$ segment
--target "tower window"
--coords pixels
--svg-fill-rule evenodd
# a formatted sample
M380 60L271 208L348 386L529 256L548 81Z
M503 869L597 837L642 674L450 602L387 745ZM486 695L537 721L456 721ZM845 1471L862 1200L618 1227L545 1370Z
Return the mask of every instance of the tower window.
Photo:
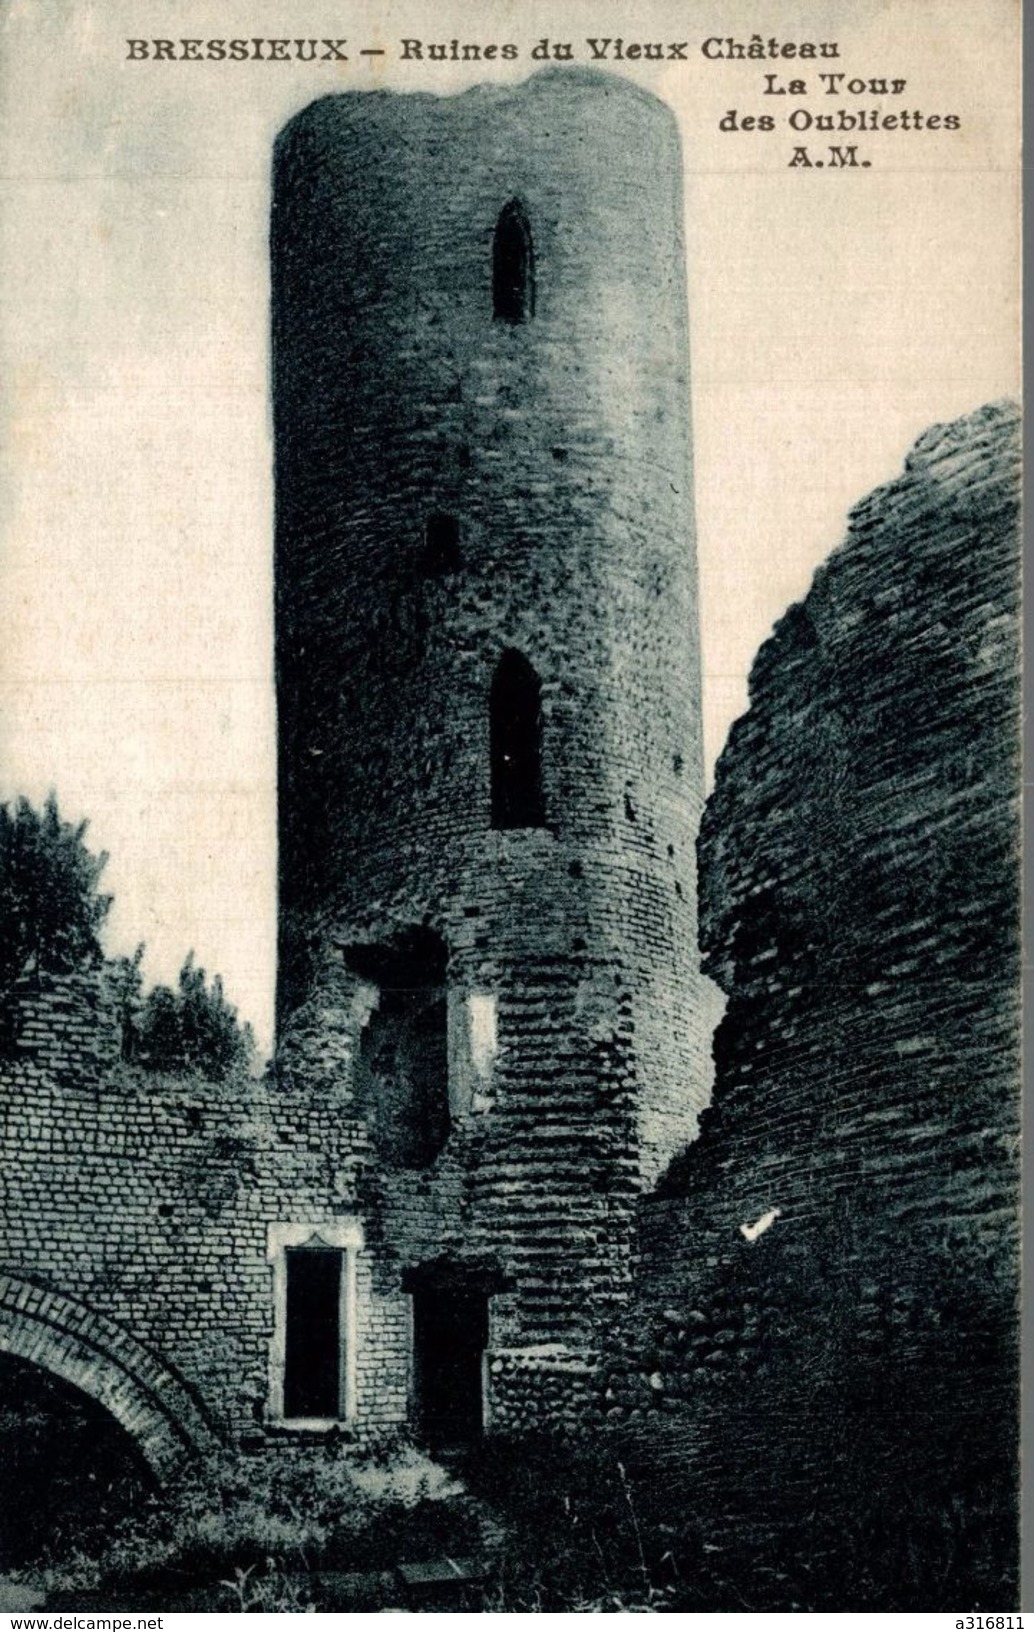
M534 314L535 296L534 256L530 226L526 213L520 203L515 199L505 205L498 218L493 241L493 302L495 319L515 325L528 322Z
M490 705L491 815L493 828L510 829L543 826L545 821L541 773L542 714L540 682L532 666L521 653L509 649L501 658L492 683Z

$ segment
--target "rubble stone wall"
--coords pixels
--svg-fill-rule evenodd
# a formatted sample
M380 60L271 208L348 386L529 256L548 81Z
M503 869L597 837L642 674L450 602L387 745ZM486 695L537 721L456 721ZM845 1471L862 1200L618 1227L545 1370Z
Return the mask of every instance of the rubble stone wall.
M948 1492L1008 1491L1015 1479L1018 1174L1018 414L999 404L922 436L898 477L853 510L847 536L760 652L752 674L750 711L733 727L705 814L700 846L704 964L729 996L716 1039L716 1089L699 1137L642 1206L637 1318L606 1359L600 1403L608 1418L644 1434L663 1421L675 1429L670 1456L722 1490L749 1488L778 1511L795 1476L805 1490L942 1480Z

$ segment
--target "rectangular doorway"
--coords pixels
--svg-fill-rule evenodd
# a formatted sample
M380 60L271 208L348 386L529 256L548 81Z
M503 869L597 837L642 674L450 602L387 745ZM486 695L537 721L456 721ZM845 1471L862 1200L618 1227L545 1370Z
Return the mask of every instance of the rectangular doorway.
M453 1285L427 1285L413 1292L413 1368L415 1424L421 1437L431 1450L461 1449L478 1441L484 1429L483 1360L489 1337L488 1296L483 1292Z

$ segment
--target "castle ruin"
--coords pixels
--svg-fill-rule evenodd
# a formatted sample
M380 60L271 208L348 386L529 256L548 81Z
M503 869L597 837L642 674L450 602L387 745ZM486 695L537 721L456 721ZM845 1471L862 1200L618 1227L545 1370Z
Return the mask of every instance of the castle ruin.
M938 1489L979 1495L990 1579L1010 1568L1015 1413L1017 580L1015 410L1000 404L922 437L900 477L854 509L848 536L757 657L749 712L733 729L703 821L700 872L706 966L730 1001L715 1041L716 1103L706 1111L717 994L699 967L695 845L703 804L679 137L664 105L621 80L572 70L455 97L340 95L305 108L277 141L272 218L281 916L277 1060L263 1079L227 1087L187 1075L155 1081L124 1058L108 971L43 978L19 992L13 1051L1 1061L5 1182L0 1348L100 1399L162 1475L212 1448L371 1442L405 1428L438 1450L493 1432L593 1428L645 1443L663 1482L685 1474L803 1523L817 1491Z
M280 1058L287 1092L304 1097L318 1078L332 1082L352 1145L336 1211L364 1240L354 1342L364 1350L355 1420L417 1421L432 1435L534 1412L538 1375L555 1391L584 1389L602 1331L629 1294L635 1199L693 1134L706 1094L712 1018L697 952L694 845L703 799L680 146L672 114L634 86L592 73L551 72L515 88L478 88L454 98L353 94L321 99L294 119L277 142L272 223L280 813Z

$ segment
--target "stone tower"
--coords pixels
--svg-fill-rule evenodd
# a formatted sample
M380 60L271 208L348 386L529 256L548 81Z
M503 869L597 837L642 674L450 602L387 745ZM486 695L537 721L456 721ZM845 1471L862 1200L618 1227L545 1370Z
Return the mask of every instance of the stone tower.
M694 842L703 798L680 148L672 113L634 85L593 71L552 70L515 87L479 87L452 98L358 92L319 99L290 122L276 144L271 241L277 513L276 547L280 874L279 1052L286 1090L338 1096L342 1120L354 1124L354 1160L336 1176L334 1211L362 1228L355 1331L358 1419L416 1414L433 1438L468 1416L515 1424L544 1411L570 1413L602 1323L627 1296L635 1198L694 1132L706 1091L712 1011L698 965Z

